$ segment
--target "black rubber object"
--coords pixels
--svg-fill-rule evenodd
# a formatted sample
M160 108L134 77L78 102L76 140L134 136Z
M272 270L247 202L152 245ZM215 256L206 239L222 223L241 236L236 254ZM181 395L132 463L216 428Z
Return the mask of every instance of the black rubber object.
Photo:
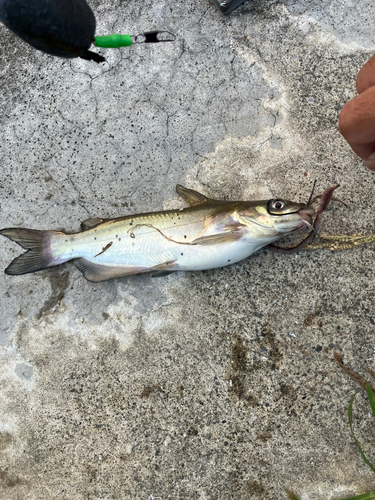
M55 56L67 58L82 57L80 58L102 62L106 60L97 53L88 50L94 39L96 24L95 17L91 9L85 0L0 0L0 19L8 28L34 48Z
M213 4L217 6L217 7L222 13L227 14L244 2L246 0L211 0Z

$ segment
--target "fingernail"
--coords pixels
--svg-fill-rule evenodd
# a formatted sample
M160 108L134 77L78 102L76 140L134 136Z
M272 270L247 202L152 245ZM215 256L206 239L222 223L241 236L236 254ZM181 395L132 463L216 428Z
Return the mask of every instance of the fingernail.
M375 150L365 161L366 166L370 169L375 171Z

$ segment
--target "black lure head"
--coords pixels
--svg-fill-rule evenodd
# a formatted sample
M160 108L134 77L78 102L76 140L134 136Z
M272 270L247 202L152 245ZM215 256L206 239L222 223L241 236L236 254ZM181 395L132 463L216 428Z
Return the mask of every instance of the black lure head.
M228 14L229 13L245 1L246 0L211 0L214 5L224 14Z
M88 50L94 39L96 24L95 17L91 9L85 0L0 0L0 19L8 28L34 48L55 56L67 58L82 57L80 58L102 62L106 60L98 54Z

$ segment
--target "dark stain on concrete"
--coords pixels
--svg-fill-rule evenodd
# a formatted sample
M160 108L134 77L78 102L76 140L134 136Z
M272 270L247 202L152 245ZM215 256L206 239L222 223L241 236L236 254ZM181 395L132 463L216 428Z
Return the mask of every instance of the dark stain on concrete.
M241 338L237 338L235 343L232 347L232 353L231 357L232 363L232 368L234 372L244 371L246 366L247 358L247 348L243 345L243 341Z
M249 496L250 494L249 498L256 498L265 493L265 489L263 485L256 481L250 480L245 483L245 487L244 489Z
M12 435L10 433L6 432L0 432L0 451L4 450L12 443L13 439Z
M261 334L261 340L260 344L261 348L266 347L268 352L268 358L275 363L279 362L282 358L283 354L282 353L282 348L284 343L277 339L275 332L271 327L266 327L268 328L264 328Z
M153 385L155 386L145 386L143 390L142 389L141 397L145 398L149 398L154 392L160 391L160 387L157 385Z
M0 484L9 488L12 488L19 484L22 484L22 480L17 477L10 474L7 471L0 469Z
M51 287L51 293L50 297L46 300L40 309L36 317L40 319L42 315L50 310L54 307L61 301L65 294L69 286L69 273L67 269L54 269L45 271L45 277L49 280Z
M232 347L230 361L230 367L227 379L229 382L229 391L233 392L239 398L243 398L245 393L245 375L247 360L247 349L242 338L237 337Z
M233 375L231 379L232 385L230 388L239 398L243 397L245 393L245 386L243 378L239 375Z
M91 466L87 466L87 472L90 478L95 481L97 478L97 469Z
M278 399L284 398L285 400L285 404L288 408L289 409L291 405L295 402L297 398L297 394L295 389L290 385L282 384L280 384L280 395Z
M258 440L259 440L265 443L266 442L272 437L272 434L270 430L268 429L266 429L257 435Z
M310 326L313 322L316 317L320 314L320 308L316 308L314 312L310 313L305 319L303 323L305 327L306 326Z

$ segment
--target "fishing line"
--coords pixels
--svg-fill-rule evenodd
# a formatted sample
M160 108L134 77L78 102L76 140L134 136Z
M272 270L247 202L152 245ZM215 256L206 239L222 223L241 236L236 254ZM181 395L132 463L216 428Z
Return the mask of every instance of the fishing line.
M144 223L145 224L138 224L132 228L131 228L126 232L129 233L130 231L134 231L136 228L144 226L148 227L155 230L160 233L161 237L162 236L169 241L171 241L171 242L183 245L191 245L191 243L189 242L182 242L174 240L166 236L161 230L154 226L153 225ZM133 232L131 232L130 235L131 238L135 238L135 236Z
M318 180L315 180L313 185L312 192L311 192L309 200L306 206L308 206L306 207L310 206L313 195L317 181Z

